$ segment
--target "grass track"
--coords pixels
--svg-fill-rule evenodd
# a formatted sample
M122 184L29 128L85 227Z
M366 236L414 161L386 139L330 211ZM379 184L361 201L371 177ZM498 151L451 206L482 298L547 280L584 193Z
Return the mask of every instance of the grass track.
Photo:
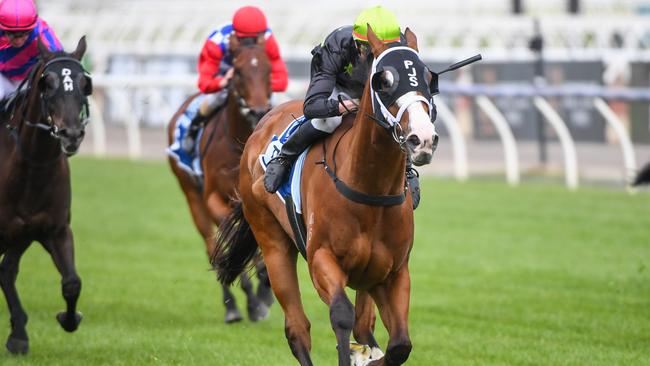
M499 182L475 181L463 184L430 178L423 181L423 203L416 213L416 240L410 264L412 279L410 330L414 347L408 365L650 365L650 194L630 196L621 191L587 188L572 193L559 186L529 183L513 189ZM247 321L231 326L224 325L220 294L180 190L163 162L135 162L73 158L73 221L78 269L84 283L79 306L85 317L76 334L62 332L53 316L64 307L58 274L44 250L35 244L23 258L18 287L29 316L30 355L16 358L0 351L1 365L295 365L285 340L282 311L275 305L269 319L256 325ZM316 365L335 365L335 339L328 322L328 310L317 296L300 262L303 301L312 323L313 359ZM1 341L8 333L7 309L0 311ZM382 327L376 334L385 348L386 337Z

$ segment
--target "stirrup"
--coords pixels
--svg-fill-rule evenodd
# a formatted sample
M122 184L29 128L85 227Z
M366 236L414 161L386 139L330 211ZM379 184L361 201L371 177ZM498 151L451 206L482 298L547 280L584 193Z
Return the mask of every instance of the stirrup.
M282 184L285 179L287 174L290 170L292 165L292 160L282 155L278 155L270 160L267 166L264 177L264 186L268 193L275 193L279 188Z

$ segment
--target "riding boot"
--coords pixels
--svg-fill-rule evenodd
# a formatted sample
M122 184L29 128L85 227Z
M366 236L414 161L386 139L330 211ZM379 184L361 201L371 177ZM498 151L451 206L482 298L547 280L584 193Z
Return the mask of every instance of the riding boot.
M198 111L196 115L192 120L181 142L181 148L189 154L193 154L198 133L207 119L207 117L203 115Z
M220 108L224 106L228 96L228 89L225 88L220 91L213 94L207 95L200 105L196 115L192 120L188 129L188 130L181 143L181 147L189 154L193 154L198 133L208 119L219 111Z
M409 158L407 158L406 171L406 176L408 187L411 192L413 207L413 211L418 207L420 200L420 193L419 174L416 169L412 167L412 164Z
M297 157L308 147L315 142L328 135L330 133L316 129L309 120L300 126L288 139L281 148L279 155L271 160L268 165L265 173L264 182L265 189L270 193L275 193L278 189L285 179Z

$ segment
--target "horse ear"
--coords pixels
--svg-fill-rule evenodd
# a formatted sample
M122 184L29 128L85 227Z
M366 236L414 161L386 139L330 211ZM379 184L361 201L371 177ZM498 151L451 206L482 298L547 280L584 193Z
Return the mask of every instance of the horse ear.
M234 33L230 35L229 44L230 42L229 47L231 54L235 54L237 49L240 47L240 40Z
M386 47L383 43L376 35L369 24L367 24L367 38L374 56L377 57L384 51Z
M418 51L417 38L415 34L407 27L405 31L405 37L407 42L407 46L415 50L416 51Z
M41 56L43 56L44 59L48 59L52 57L52 53L48 48L42 41L40 37L38 37L37 46Z
M257 36L256 45L257 43L260 47L264 47L265 45L266 38L265 37L265 33L261 33Z
M87 45L86 44L85 35L81 37L75 50L72 54L73 57L80 61L84 54L86 50Z

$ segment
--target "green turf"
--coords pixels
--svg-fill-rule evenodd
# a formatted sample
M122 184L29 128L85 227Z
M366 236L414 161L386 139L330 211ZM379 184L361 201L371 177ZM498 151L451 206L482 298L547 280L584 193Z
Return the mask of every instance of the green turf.
M456 182L431 178L423 180L423 203L416 213L416 238L411 261L412 286L410 328L413 347L409 365L650 365L650 194L631 195L619 190L586 188L573 193L560 186L531 182L514 189L500 182ZM275 305L269 319L256 325L247 321L231 326L224 325L220 291L209 268L202 244L191 223L185 201L166 165L161 162L125 162L77 157L73 159L73 221L78 269L84 283L79 306L85 317L76 333L66 334L53 318L64 307L58 274L42 248L34 245L23 258L18 284L23 303L29 315L30 355L16 358L0 351L0 365L287 365L296 364L285 341L282 311ZM300 262L303 299L312 324L313 358L316 365L336 365L335 339L328 322L328 309L318 298ZM6 307L0 314L1 340L9 333ZM386 335L382 328L376 334L385 348Z

